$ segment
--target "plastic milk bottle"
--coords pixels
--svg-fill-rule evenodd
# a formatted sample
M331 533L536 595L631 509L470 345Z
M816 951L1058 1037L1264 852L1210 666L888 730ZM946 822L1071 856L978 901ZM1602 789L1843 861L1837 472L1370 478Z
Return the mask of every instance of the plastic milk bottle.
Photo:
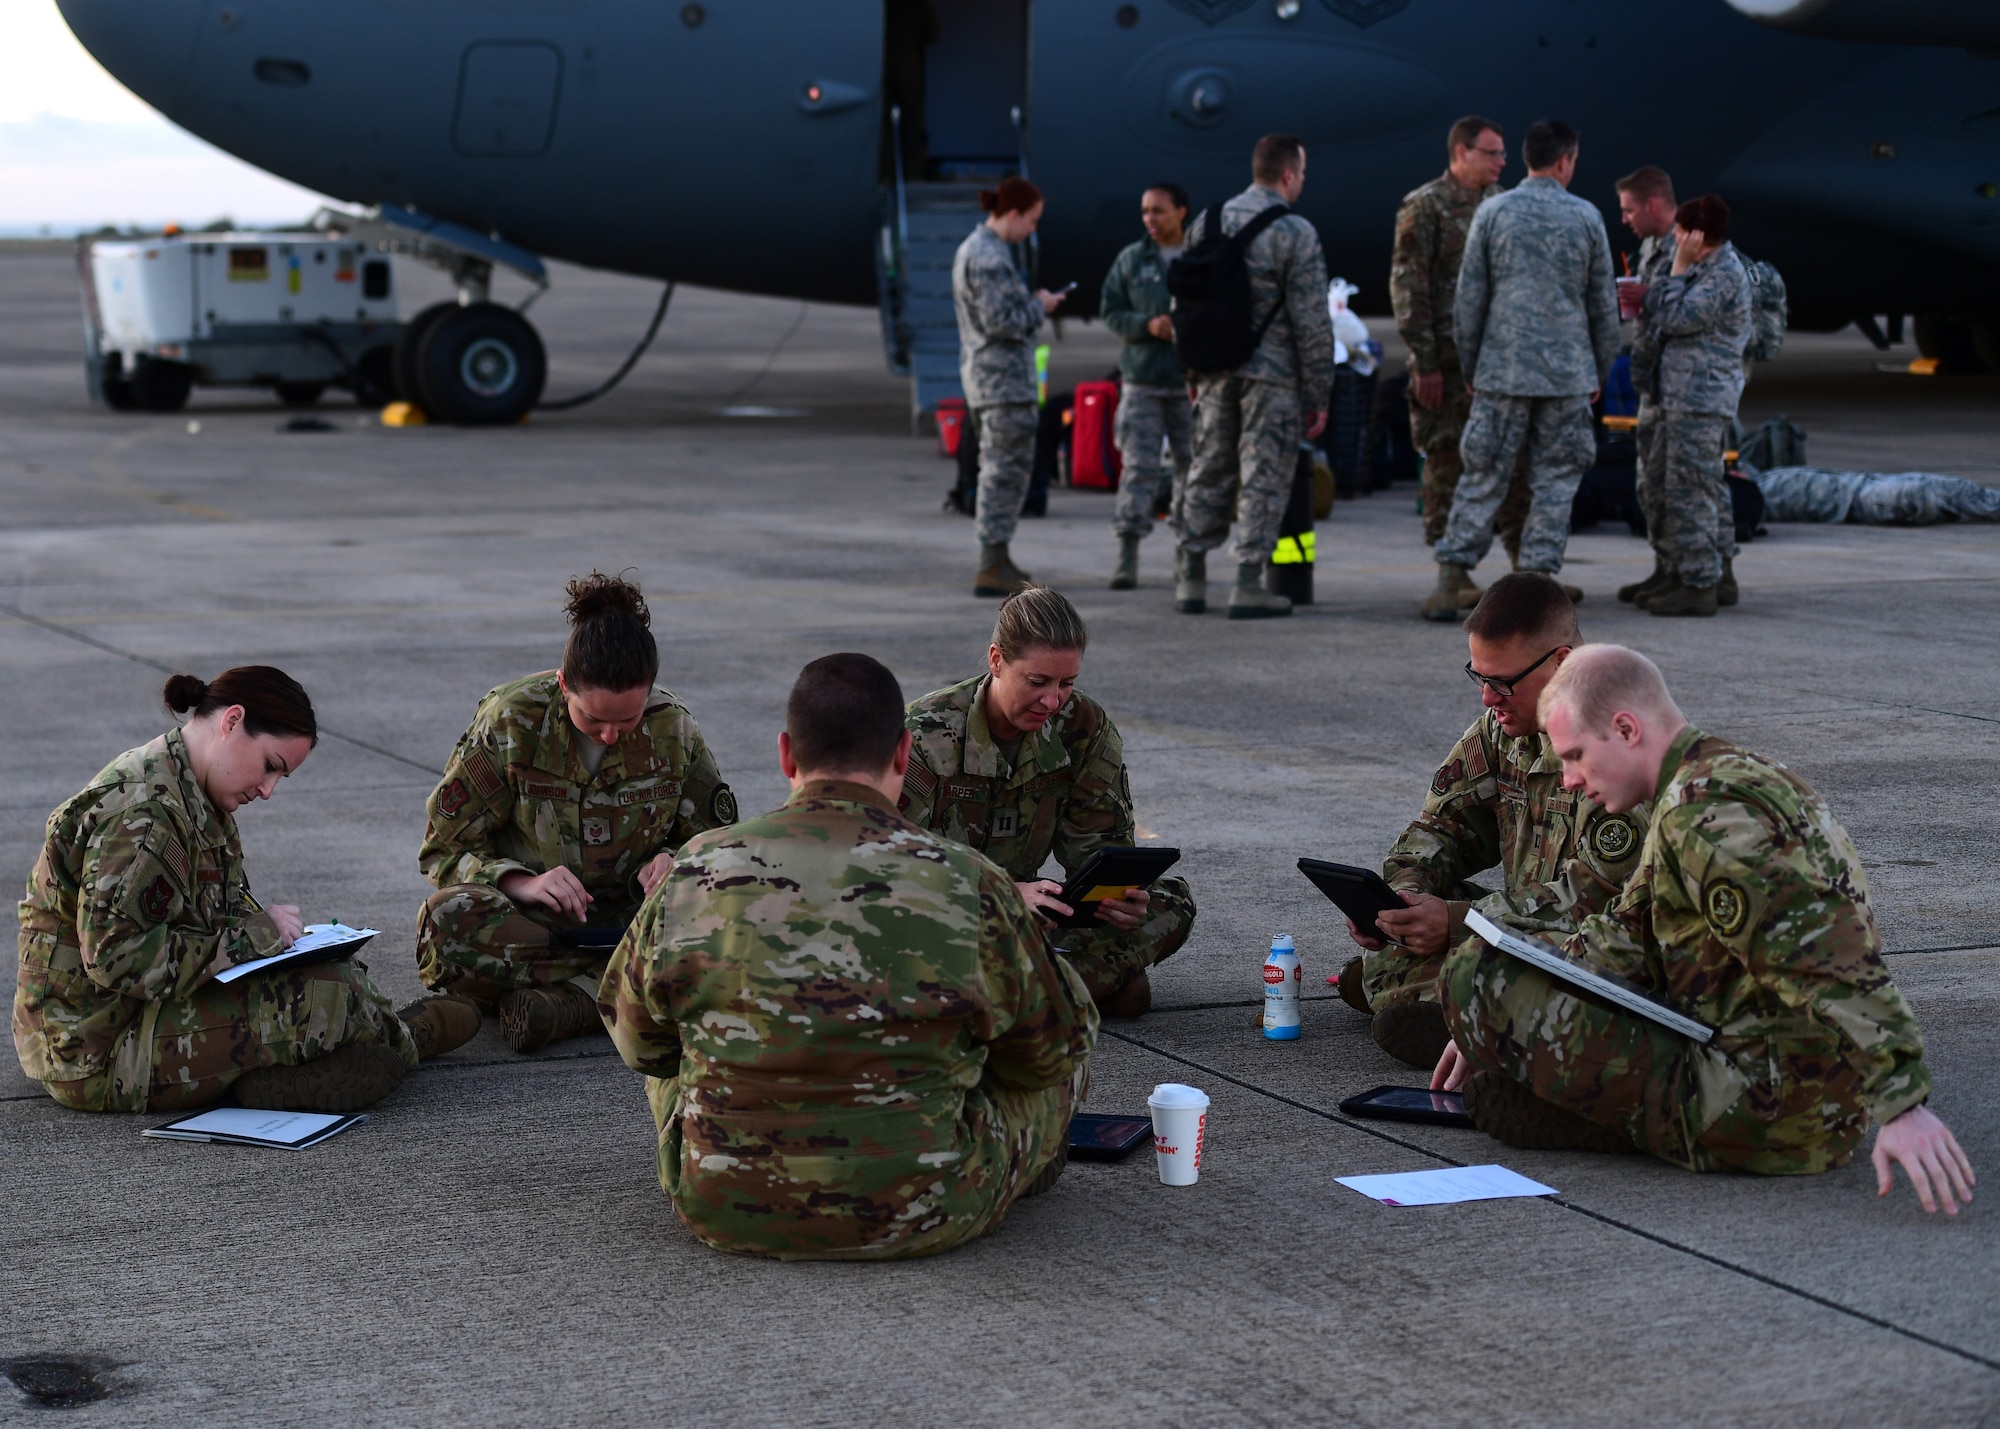
M1263 970L1265 1001L1263 1034L1268 1040L1296 1040L1301 1035L1300 998L1302 970L1291 935L1281 934L1274 937Z

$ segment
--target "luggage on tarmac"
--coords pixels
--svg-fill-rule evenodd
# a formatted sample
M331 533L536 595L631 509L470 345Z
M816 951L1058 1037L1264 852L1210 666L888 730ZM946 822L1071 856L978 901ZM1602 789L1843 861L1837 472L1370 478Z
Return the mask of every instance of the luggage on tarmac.
M1110 490L1117 488L1122 470L1122 459L1116 447L1113 434L1120 393L1119 383L1112 380L1080 382L1075 389L1071 438L1070 482L1071 486Z
M1751 336L1745 355L1753 361L1770 361L1779 356L1788 327L1788 295L1785 283L1774 266L1766 262L1751 259L1739 250L1738 255L1742 261L1751 286Z
M1369 460L1370 425L1374 416L1377 375L1372 372L1364 375L1345 365L1337 368L1328 408L1328 420L1317 443L1327 456L1339 495L1350 497L1378 490L1389 484L1389 477Z
M1069 423L1073 410L1074 393L1052 394L1040 408L1030 484L1021 512L1024 517L1043 517L1047 516L1049 488L1054 484L1060 484L1069 451Z
M1167 285L1175 303L1172 313L1175 352L1185 371L1197 374L1220 374L1241 367L1253 356L1282 305L1282 300L1261 317L1254 312L1254 297L1245 255L1251 242L1269 226L1293 211L1280 203L1257 214L1232 235L1223 236L1221 203L1204 212L1202 242L1188 249L1168 266Z
M1365 444L1366 460L1373 489L1382 489L1395 482L1419 480L1417 455L1411 433L1408 400L1408 373L1403 373L1378 382L1372 397L1371 414Z
M940 456L956 457L969 417L967 404L963 398L949 397L940 400L935 411Z
M1265 575L1265 586L1271 593L1288 597L1295 606L1313 603L1313 577L1316 558L1316 538L1314 528L1314 489L1318 452L1311 444L1300 443L1292 489L1279 528L1279 536Z
M1761 471L1806 466L1806 433L1786 415L1782 414L1767 421L1745 439L1741 440L1737 448L1740 461Z

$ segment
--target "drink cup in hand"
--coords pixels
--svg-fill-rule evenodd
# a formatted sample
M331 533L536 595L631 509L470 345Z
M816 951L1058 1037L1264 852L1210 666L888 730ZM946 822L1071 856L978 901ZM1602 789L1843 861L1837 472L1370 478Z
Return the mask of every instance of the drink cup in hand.
M1619 313L1621 319L1635 319L1641 316L1648 285L1641 279L1634 277L1620 277L1615 280Z
M1148 1102L1153 1128L1158 1171L1163 1184L1174 1186L1192 1185L1197 1182L1202 1158L1210 1098L1198 1089L1181 1084L1166 1083L1155 1086Z

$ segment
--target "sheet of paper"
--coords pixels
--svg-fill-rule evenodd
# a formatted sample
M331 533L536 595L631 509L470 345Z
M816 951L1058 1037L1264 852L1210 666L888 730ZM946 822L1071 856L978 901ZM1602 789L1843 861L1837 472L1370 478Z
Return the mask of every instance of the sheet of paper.
M343 1119L339 1114L259 1110L235 1107L214 1108L172 1124L176 1132L252 1137L285 1145L294 1145L309 1139Z
M1336 1178L1338 1183L1390 1206L1414 1206L1448 1204L1477 1200L1554 1195L1558 1190L1527 1178L1495 1163L1416 1172L1367 1175Z
M216 983L226 984L244 976L278 965L287 960L332 946L357 941L377 935L378 930L351 927L337 923L306 925L303 935L282 951L269 957L238 964L217 975Z

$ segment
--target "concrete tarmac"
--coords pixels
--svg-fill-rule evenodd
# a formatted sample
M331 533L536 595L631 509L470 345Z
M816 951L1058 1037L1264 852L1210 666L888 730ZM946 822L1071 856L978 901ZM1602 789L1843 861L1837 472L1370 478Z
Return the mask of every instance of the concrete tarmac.
M75 1423L538 1423L610 1418L680 1424L2000 1424L2000 1250L1989 1191L1956 1219L1925 1216L1905 1185L1878 1201L1866 1160L1813 1179L1694 1176L1645 1158L1516 1153L1473 1132L1351 1121L1335 1104L1377 1083L1416 1084L1321 981L1351 953L1338 916L1291 867L1300 854L1376 863L1478 706L1461 634L1415 618L1433 573L1406 487L1340 505L1319 536L1318 601L1291 620L1243 625L1173 613L1168 539L1147 540L1138 592L1108 592L1110 499L1063 490L1016 541L1017 559L1074 598L1094 633L1083 680L1125 732L1143 836L1180 847L1201 908L1191 944L1155 974L1156 1011L1107 1028L1093 1067L1093 1108L1137 1112L1154 1082L1190 1080L1214 1097L1210 1160L1196 1188L1161 1187L1148 1157L1075 1167L990 1237L930 1262L788 1266L712 1253L683 1232L656 1183L642 1086L599 1038L516 1058L493 1030L416 1074L358 1130L299 1154L140 1140L155 1117L71 1114L8 1065L0 1074L0 1368L50 1356L91 1367L109 1397L67 1413ZM788 683L804 661L837 648L878 654L914 696L979 669L994 605L970 597L971 524L939 510L951 468L908 430L906 386L883 373L874 313L685 291L634 378L602 403L505 431L391 430L329 397L324 432L291 432L266 396L204 392L178 416L115 416L84 404L69 262L34 252L0 255L0 669L11 736L0 748L0 869L21 886L50 811L115 754L162 731L162 672L275 662L312 690L326 737L274 801L239 816L256 892L385 930L365 961L398 1001L418 991L411 946L424 797L483 690L560 658L562 580L590 569L635 569L653 603L667 684L692 707L747 810L782 801L774 744ZM1651 619L1611 596L1651 566L1645 543L1604 529L1570 544L1585 633L1653 654L1697 723L1788 762L1824 792L1862 849L1893 972L1924 1027L1938 1110L1988 1177L2000 1175L2000 955L1991 879L2000 785L2000 545L1992 528L1784 527L1742 555L1743 605L1710 622ZM1785 409L1808 430L1812 461L2000 478L1989 444L2000 381L1900 376L1852 335L1797 338L1745 401L1750 421ZM645 321L651 286L567 269L534 314L550 343L558 396L609 372ZM1335 1176L1496 1161L1560 1189L1554 1199L1391 1210L1334 1184ZM1299 1043L1266 1043L1251 1027L1269 935L1296 934L1313 993ZM1102 374L1116 359L1102 328L1072 323L1055 353L1058 382ZM41 1422L33 1401L0 1383L0 1421Z

